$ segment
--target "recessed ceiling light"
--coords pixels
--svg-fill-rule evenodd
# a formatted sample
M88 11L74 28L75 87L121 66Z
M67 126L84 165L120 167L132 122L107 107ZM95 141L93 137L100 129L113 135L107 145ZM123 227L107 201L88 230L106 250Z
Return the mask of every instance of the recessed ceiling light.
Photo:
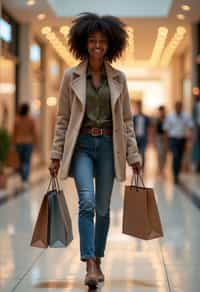
M42 14L38 14L37 17L39 20L42 20L46 18L46 14L40 13Z
M47 98L46 104L49 106L56 106L57 102L57 98L53 96L51 96Z
M160 27L158 28L159 34L164 35L166 35L168 32L168 28L163 26L164 27Z
M70 29L69 26L61 26L60 28L60 32L64 34L68 33L69 29Z
M191 9L192 8L188 5L185 4L181 6L182 10L186 11L190 11Z
M176 29L176 31L180 34L185 34L186 32L186 31L185 27L181 26L178 26Z
M182 20L186 19L184 18L186 17L182 14L178 14L176 15L177 19Z
M47 34L51 32L51 27L47 26L43 27L41 30L42 34Z
M27 0L26 4L30 6L35 5L35 0Z

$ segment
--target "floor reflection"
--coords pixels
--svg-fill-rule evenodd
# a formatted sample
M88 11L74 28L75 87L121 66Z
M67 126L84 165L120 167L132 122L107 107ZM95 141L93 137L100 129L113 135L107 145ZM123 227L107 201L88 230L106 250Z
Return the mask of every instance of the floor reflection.
M121 288L125 287L129 288L134 287L152 288L156 288L160 287L157 282L157 284L156 284L151 281L146 281L134 279L121 279L117 278L117 279L108 280L104 283L99 283L97 287L96 288L94 287L88 288L83 284L83 280L76 280L68 281L64 280L54 281L42 281L33 285L33 287L38 288L54 289L57 288L59 289L64 288L78 288L83 289L84 292L86 288L89 291L103 291L103 288L109 288L107 287L117 288Z

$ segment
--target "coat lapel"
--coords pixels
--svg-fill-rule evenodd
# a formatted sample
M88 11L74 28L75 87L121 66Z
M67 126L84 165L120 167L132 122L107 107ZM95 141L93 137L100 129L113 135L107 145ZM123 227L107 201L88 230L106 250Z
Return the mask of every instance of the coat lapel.
M71 86L73 90L83 106L83 107L85 106L86 98L86 75L87 65L87 61L84 61L75 67L74 69Z
M111 95L111 103L113 110L116 103L116 102L120 95L122 91L123 85L121 80L119 71L118 71L112 67L109 63L105 62L105 66L107 75L108 81L109 86Z

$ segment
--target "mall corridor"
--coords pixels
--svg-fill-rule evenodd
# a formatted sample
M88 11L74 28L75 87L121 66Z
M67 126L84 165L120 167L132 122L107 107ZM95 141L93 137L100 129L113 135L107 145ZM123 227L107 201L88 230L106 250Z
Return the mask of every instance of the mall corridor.
M111 227L109 235L106 256L103 262L103 268L106 279L104 285L99 286L95 291L112 292L199 292L200 282L200 265L199 242L200 210L199 177L195 175L181 175L181 185L175 186L172 182L171 175L167 173L165 179L159 178L155 175L155 167L154 158L150 154L151 159L148 163L149 172L145 174L145 184L155 188L159 209L164 231L164 237L160 240L143 241L125 235L121 233L123 194L123 186L114 185L111 208ZM47 188L49 177L45 175L44 180L33 184L29 190L19 193L17 197L12 197L7 201L1 201L0 210L0 291L5 292L18 291L16 292L62 291L79 292L88 291L83 282L85 271L85 264L79 262L79 238L77 232L77 196L73 181L70 179L62 183L72 218L74 235L74 239L70 246L64 249L50 249L46 250L30 247L30 242L33 228L43 196ZM130 181L130 168L127 172L127 185Z
M98 283L97 292L200 292L200 0L83 0L0 0L0 292L86 292L89 285ZM67 202L72 220L74 239L67 248L53 248L43 249L29 246L42 201L49 185L50 174L58 176ZM132 170L137 173L142 170L145 186L154 188L164 234L162 238L146 241L122 234L124 188L131 183ZM103 255L109 220L109 208L111 191L111 221L105 255L102 264L106 282L99 284L98 258ZM86 260L87 270L80 258L78 214L81 237L81 257ZM94 210L97 215L96 233L93 237L93 222ZM113 178L124 179L126 171L126 181L122 183L115 181L112 191ZM77 193L74 180L67 176L73 173L78 189ZM92 181L96 177L96 188L94 193ZM141 217L133 221L140 227ZM60 176L69 178L61 182ZM80 204L80 213L78 209L78 197Z

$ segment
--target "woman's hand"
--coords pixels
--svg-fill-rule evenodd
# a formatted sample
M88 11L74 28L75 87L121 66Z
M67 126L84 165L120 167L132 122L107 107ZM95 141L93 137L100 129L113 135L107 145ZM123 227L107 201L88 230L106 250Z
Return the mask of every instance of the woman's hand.
M52 159L49 167L50 174L52 177L56 177L58 174L58 173L60 166L60 160L58 159Z
M141 163L140 162L136 162L131 165L133 172L133 174L135 174L139 175L142 169Z

